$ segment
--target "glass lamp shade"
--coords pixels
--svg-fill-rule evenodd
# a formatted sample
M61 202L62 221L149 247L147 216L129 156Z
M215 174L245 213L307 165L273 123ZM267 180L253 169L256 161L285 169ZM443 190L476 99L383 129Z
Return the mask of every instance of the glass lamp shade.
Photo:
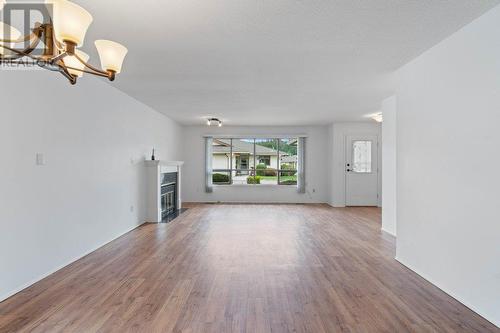
M127 48L120 44L112 41L106 40L96 40L95 43L97 49L100 57L102 69L105 71L113 71L120 74L124 59L128 51Z
M0 10L2 10L2 9L5 4L5 0L0 0Z
M68 67L70 67L82 70L85 69L85 65L80 62L75 56L68 56L64 58L64 64ZM83 61L88 62L89 58L89 55L79 50L74 51ZM72 69L68 69L68 72L73 75L78 77L82 77L83 76L83 72L76 70Z
M93 20L91 14L78 5L66 0L46 0L47 4L52 5L54 30L56 39L62 43L67 41L74 43L78 46L82 46L83 44L86 32Z
M17 30L17 29L10 26L2 22L0 22L0 39L9 40L16 40L20 38L22 33ZM6 49L2 47L0 47L0 55L3 55L12 54L12 51ZM4 45L8 47L14 47L15 43L5 42L0 42L0 45Z

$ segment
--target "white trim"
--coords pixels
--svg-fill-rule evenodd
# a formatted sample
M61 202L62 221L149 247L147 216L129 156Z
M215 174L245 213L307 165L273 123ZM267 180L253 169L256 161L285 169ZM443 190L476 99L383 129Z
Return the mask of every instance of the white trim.
M401 264L433 285L449 296L453 298L457 301L471 310L489 322L496 326L500 328L500 322L494 322L488 319L486 315L482 314L479 310L469 303L457 295L444 289L438 283L432 282L434 281L422 273L416 270L415 268L408 264L403 263L401 259L396 256L395 259L397 261Z
M397 237L397 235L391 231L388 230L382 227L381 230L386 233L390 234L392 236Z
M12 291L2 295L0 295L0 302L4 301L27 288L40 281L51 275L69 265L75 262L96 251L102 247L119 238L144 224L145 223L140 223L125 230L127 231L122 232L101 244L85 252L81 255L77 256L63 264L56 267L56 268L52 269L47 272L40 275L36 278L18 288L17 288Z
M216 188L222 188L241 187L276 187L291 188L295 190L296 190L297 186L298 185L291 184L293 185L275 184L214 184L213 186L214 190Z
M237 201L225 200L201 200L197 201L190 201L186 203L191 204L230 204L253 205L257 204L262 205L312 205L323 204L328 205L328 203L323 201L253 201L255 200L247 201L241 201L235 200Z
M205 143L205 163L204 167L205 171L205 192L208 193L212 193L213 191L213 180L212 176L213 170L212 166L213 150L213 138L209 137L205 137L204 139ZM230 163L231 163L230 167L232 168L232 157L230 157Z
M185 163L182 161L171 161L153 160L146 160L145 162L146 166L150 167L165 166L181 166Z
M298 140L297 145L297 192L301 194L305 194L306 192L305 166L305 160L306 151L305 153L306 145L306 138L301 136Z
M248 134L250 135L233 135L223 134L219 135L215 134L207 134L202 136L205 138L226 139L234 138L232 139L279 139L302 138L307 138L308 136L304 134L297 134L281 135L283 134L278 135L274 134L264 135L260 134L256 135Z

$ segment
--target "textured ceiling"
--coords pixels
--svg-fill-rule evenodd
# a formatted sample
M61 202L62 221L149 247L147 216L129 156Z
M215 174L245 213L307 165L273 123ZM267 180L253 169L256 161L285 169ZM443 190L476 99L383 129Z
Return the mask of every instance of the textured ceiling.
M130 49L124 71L112 85L142 102L184 124L203 124L203 118L214 116L223 119L227 125L278 125L323 124L335 121L362 120L363 116L377 110L382 99L391 95L394 89L391 73L497 4L500 0L279 0L152 0L130 1L74 0L93 13L94 21L88 34L86 50L93 50L92 39L107 38L123 42ZM96 54L91 52L97 62Z

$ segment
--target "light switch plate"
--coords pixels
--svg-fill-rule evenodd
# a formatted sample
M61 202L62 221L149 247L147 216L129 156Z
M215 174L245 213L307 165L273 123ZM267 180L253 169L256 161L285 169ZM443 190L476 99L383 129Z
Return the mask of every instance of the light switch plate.
M45 158L43 153L37 153L36 156L36 165L41 166L45 165Z

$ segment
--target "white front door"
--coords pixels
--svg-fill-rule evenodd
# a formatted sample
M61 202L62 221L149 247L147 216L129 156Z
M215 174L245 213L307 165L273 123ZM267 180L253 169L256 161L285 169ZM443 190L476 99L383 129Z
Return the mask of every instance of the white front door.
M346 188L346 206L378 206L378 137L375 135L355 135L346 137L346 164L345 168Z

